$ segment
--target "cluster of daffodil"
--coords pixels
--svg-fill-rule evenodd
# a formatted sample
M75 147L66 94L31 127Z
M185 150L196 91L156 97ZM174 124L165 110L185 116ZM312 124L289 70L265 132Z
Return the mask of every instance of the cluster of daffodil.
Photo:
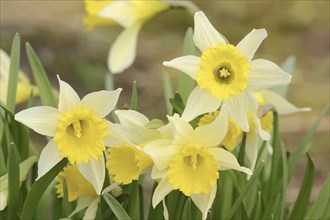
M253 59L255 52L267 35L266 29L251 30L236 46L229 43L212 25L202 11L194 13L194 31L193 35L194 45L202 52L200 56L190 55L179 57L162 64L180 70L195 80L196 86L191 92L182 114L167 115L168 123L164 123L160 120L150 120L140 112L133 110L119 110L113 111L119 120L116 124L105 117L116 108L122 88L111 91L104 90L88 94L81 99L70 85L58 78L59 86L59 95L58 108L43 106L29 108L16 114L15 119L37 132L51 138L42 151L38 161L38 179L47 173L65 157L70 162L58 176L56 188L59 198L64 196L65 181L69 201L78 201L76 208L69 217L87 207L84 218L93 219L96 215L100 200L100 195L139 179L140 175L150 171L152 180L159 183L153 193L152 204L154 208L162 201L164 208L164 217L168 219L166 196L174 190L178 190L191 199L206 219L215 198L217 189L217 182L221 175L220 171L231 169L247 174L247 179L253 174L258 152L258 140L269 141L273 123L273 109L281 115L310 110L306 108L297 108L282 97L269 89L273 87L290 84L291 76L274 63L264 59ZM150 1L147 5L142 1L86 1L86 8L89 14L84 21L91 28L96 24L119 24L125 28L110 50L108 63L111 73L119 73L131 65L135 57L135 52L137 35L143 23L154 15L171 7L185 7L192 11L197 10L195 6L185 1ZM246 139L245 153L249 163L247 167L241 166L232 152L241 141L244 135ZM6 66L1 64L1 78L6 80ZM110 182L110 186L104 186L105 182Z

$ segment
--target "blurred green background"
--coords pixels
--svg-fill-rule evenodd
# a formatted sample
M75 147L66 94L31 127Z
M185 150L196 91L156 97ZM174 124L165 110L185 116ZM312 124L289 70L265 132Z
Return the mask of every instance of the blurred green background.
M293 149L329 100L329 1L316 1L195 1L196 5L204 12L216 29L222 33L232 44L236 44L249 32L254 28L265 28L268 32L268 36L257 52L255 58L261 58L268 59L280 65L288 56L292 55L296 57L296 66L287 97L292 102L299 107L313 107L311 112L281 117L280 126L282 137L288 149ZM107 59L109 48L122 29L118 26L106 26L87 31L82 23L85 14L83 2L66 0L50 1L28 1L0 0L1 36L0 47L9 53L12 39L16 32L20 32L22 44L21 68L31 76L24 48L24 43L29 42L35 50L42 62L54 86L58 88L56 74L73 86L81 97L89 92L104 89L104 78L107 73ZM161 72L164 68L162 62L180 56L182 51L182 43L186 29L193 26L193 17L185 11L177 9L160 14L145 24L139 36L136 61L134 65L121 74L114 76L115 86L125 88L119 102L119 108L130 102L131 87L133 80L137 81L139 96L139 110L150 118L165 118L166 110L161 87L162 85ZM316 164L317 181L315 186L314 195L329 172L329 115L321 124L313 141L312 156ZM167 69L175 86L178 72ZM292 186L300 185L302 177L298 175L292 182ZM301 166L301 173L304 168L303 160ZM294 195L296 187L291 187ZM290 197L289 201L295 199Z

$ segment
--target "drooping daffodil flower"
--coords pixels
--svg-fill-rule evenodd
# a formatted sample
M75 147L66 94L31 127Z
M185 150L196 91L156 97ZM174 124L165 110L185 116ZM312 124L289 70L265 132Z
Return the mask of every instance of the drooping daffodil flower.
M78 95L69 84L63 81L58 76L59 86L59 99L58 108L43 106L34 107L21 111L15 115L15 120L24 124L38 133L46 136L53 137L42 151L38 163L38 179L45 174L59 162L66 157L70 163L76 165L81 173L87 180L91 182L98 194L100 193L103 185L105 174L105 166L104 153L108 135L108 129L111 124L104 119L114 108L117 103L119 95L122 90L121 87L114 91L100 91L91 93L80 99Z
M99 202L100 204L100 195L107 193L118 188L119 184L115 183L112 184L103 190L99 193L96 192L93 186L80 172L77 166L67 166L59 173L57 177L56 192L58 195L58 197L64 197L64 181L66 182L68 197L68 201L71 202L77 200L77 204L75 209L68 217L70 218L79 212L87 207L83 217L84 220L95 219L96 214L98 207Z
M191 55L181 57L162 63L166 66L175 68L187 74L197 82L197 85L188 97L186 108L182 114L182 118L189 121L202 114L216 111L221 106L226 106L231 117L246 133L249 129L247 117L248 107L250 100L249 93L261 91L275 86L288 84L291 80L291 76L274 63L264 59L259 59L253 60L253 56L263 40L267 37L267 33L265 29L254 29L239 42L236 46L229 44L215 28L211 24L203 12L199 11L194 15L194 33L193 38L195 44L203 54L200 57Z
M205 220L208 212L212 205L215 197L217 186L217 181L219 178L219 171L230 169L234 169L252 175L250 169L240 166L234 155L228 151L220 147L219 144L226 135L228 126L228 114L224 108L221 114L212 122L206 125L198 127L194 129L189 123L175 115L172 117L168 117L175 135L171 138L165 138L152 141L144 147L144 151L152 158L154 165L151 176L160 182L154 192L152 200L152 204L154 208L173 190L180 190L184 195L189 196L202 213Z
M8 192L8 173L7 173L0 177L0 211L2 211L7 206ZM37 162L37 158L36 156L32 156L30 157L19 164L19 171L20 169L19 176L19 185L21 185L26 178L30 169L33 165L33 164Z
M0 101L6 104L7 100L8 88L9 78L10 58L6 52L1 49L0 50ZM34 96L38 95L38 90L35 86L31 84L29 79L27 75L23 72L19 70L18 79L18 80L16 92L16 103L19 104L29 99L32 91Z
M85 0L85 7L88 14L84 21L85 25L90 29L97 25L110 25L117 24L125 28L113 44L109 52L108 61L108 66L111 73L121 73L130 66L131 66L135 59L138 33L145 22L149 20L156 15L173 7L182 7L193 13L197 11L197 7L190 1L168 1L164 0L142 1L128 0L122 1L118 0L110 1Z
M151 158L144 152L144 146L151 141L162 138L164 128L163 123L159 120L150 120L145 116L137 111L129 110L118 110L114 112L118 117L120 124L114 124L110 129L110 141L108 151L107 161L106 165L110 176L112 176L114 181L124 184L128 184L135 180L137 180L141 174L151 169L153 162Z

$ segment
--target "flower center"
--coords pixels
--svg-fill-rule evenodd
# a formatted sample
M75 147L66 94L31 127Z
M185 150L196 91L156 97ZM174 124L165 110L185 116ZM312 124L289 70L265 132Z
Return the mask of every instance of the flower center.
M233 45L220 43L214 47L211 47L204 51L201 57L200 62L200 68L196 75L196 80L201 89L208 90L212 95L216 97L220 100L225 100L237 95L238 95L246 90L249 77L250 67L247 57L241 54Z
M167 173L168 179L173 189L178 189L183 192L187 196L191 196L192 194L205 193L209 193L216 182L219 176L218 171L219 169L214 157L207 148L203 147L188 146L183 148L180 152L176 154L170 162L169 167Z
M78 197L83 196L97 196L97 194L91 183L88 182L82 175L79 171L76 166L69 166L64 168L62 172L61 171L57 177L57 185L55 186L58 197L64 197L63 186L64 179L66 181L68 193L68 199L70 202L76 200Z
M152 159L141 150L134 147L128 146L116 146L108 149L109 154L107 158L107 162L106 165L110 175L114 177L114 181L119 183L128 184L132 182L133 180L137 180L140 174L149 168L153 165Z
M108 127L106 123L103 119L97 118L93 110L88 109L80 107L76 109L71 112L66 112L62 114L57 125L54 140L57 144L61 157L67 157L71 164L79 163L83 162L87 163L90 157L96 160L102 156L102 152L106 149L105 148L103 141L108 135L107 131Z

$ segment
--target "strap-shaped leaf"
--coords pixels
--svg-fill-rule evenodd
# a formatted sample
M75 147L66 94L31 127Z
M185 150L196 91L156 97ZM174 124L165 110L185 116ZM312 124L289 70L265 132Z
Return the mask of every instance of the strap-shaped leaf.
M19 69L20 61L20 35L17 33L14 38L13 41L11 49L11 53L9 72L9 78L7 96L7 102L6 104L8 108L11 112L14 112L15 110L16 97L16 93L18 78Z
M67 159L65 158L64 158L47 173L33 184L29 192L25 201L21 215L21 219L32 219L35 214L36 214L36 210L39 202L42 196L50 184L55 178L61 170L65 167L67 163Z
M19 181L20 183L19 176L19 170L20 172L19 165L19 159L15 144L11 143L9 147L9 151L8 160L7 165L8 163L8 219L17 219L16 213L18 209L19 187Z
M305 215L308 205L311 193L314 180L314 172L315 170L313 162L308 154L307 155L308 158L307 163L307 167L306 167L304 179L300 189L299 194L293 208L290 216L289 219L303 219Z
M27 43L26 46L27 58L28 56L29 63L37 85L39 90L41 101L43 105L55 107L57 106L57 103L53 93L51 85L49 81L46 73L40 61L30 44Z
M130 109L133 110L137 111L138 107L138 95L136 81L133 81L132 90L131 101L130 105Z
M106 193L102 195L104 199L105 200L109 207L115 215L119 220L128 220L132 219L130 217L119 202L111 195L108 193Z

